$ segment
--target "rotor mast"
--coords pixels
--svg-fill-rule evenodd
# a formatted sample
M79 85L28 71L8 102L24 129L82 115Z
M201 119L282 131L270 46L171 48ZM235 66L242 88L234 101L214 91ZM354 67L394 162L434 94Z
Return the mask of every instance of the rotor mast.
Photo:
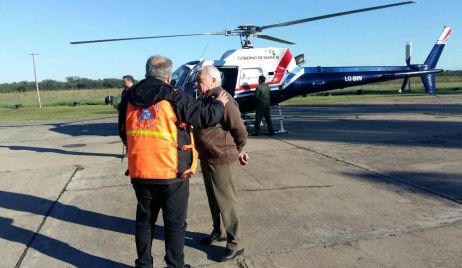
M241 45L243 49L246 49L253 48L253 45L250 39L251 36L253 36L257 35L259 26L254 25L242 25L237 27L239 28L237 29L241 30L238 34L240 37L241 41Z

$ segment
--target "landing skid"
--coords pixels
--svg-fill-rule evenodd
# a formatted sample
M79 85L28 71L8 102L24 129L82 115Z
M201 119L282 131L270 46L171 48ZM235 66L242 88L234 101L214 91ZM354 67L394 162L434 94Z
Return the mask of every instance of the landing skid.
M275 133L279 134L284 133L288 133L284 128L283 122L284 120L281 109L279 105L275 105L277 106L273 106L270 108L271 118L274 124L274 120L279 120L279 124L280 126L279 130L275 131ZM255 113L245 113L242 115L244 123L247 126L254 127L255 117ZM260 124L260 126L264 126L264 119Z

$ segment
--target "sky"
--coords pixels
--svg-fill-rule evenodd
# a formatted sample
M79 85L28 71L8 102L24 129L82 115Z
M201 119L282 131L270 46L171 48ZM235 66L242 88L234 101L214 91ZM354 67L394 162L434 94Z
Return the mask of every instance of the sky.
M199 59L219 59L226 50L240 48L239 36L200 36L142 40L76 45L71 45L69 41L211 32L216 32L246 24L267 25L350 10L399 2L403 0L268 0L264 1L238 0L163 1L145 0L122 1L112 0L0 0L1 21L0 28L0 83L7 83L34 80L31 52L36 53L37 80L51 79L65 82L66 77L75 76L93 79L118 78L130 73L138 80L144 78L144 66L148 56L160 54L171 58L175 69L186 62ZM405 65L405 43L412 40L413 46L412 63L423 63L445 25L451 26L453 30L437 67L452 70L462 70L462 0L419 0L418 3L316 21L284 27L269 29L263 33L297 43L289 47L294 55L305 53L305 66L375 66L379 65L390 66ZM254 39L255 47L283 47L287 45L260 39Z

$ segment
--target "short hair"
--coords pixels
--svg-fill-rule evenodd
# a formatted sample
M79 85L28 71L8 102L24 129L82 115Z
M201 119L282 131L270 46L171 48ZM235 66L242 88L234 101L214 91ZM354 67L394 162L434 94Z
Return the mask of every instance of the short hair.
M200 68L200 71L205 71L209 77L214 78L215 78L219 85L221 85L222 84L221 73L215 66L207 65L209 66L204 66Z
M134 83L134 79L133 76L129 75L125 75L121 78L124 80L127 80L133 83Z
M260 77L259 75L259 79L258 77L259 81L262 81L264 83L266 81L266 77L262 75Z
M172 61L168 58L160 55L157 55L149 57L146 63L146 73L145 77L147 78L149 77L156 78L161 80L165 80L169 78L172 73Z

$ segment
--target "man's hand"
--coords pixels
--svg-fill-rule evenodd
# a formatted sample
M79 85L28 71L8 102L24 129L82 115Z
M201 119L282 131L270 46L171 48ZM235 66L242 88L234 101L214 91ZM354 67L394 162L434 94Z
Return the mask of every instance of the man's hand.
M243 152L239 153L239 160L241 165L246 165L248 162L249 156L245 151L241 151Z
M229 100L229 97L227 95L223 90L216 98L216 100L217 100L223 103L224 107Z

